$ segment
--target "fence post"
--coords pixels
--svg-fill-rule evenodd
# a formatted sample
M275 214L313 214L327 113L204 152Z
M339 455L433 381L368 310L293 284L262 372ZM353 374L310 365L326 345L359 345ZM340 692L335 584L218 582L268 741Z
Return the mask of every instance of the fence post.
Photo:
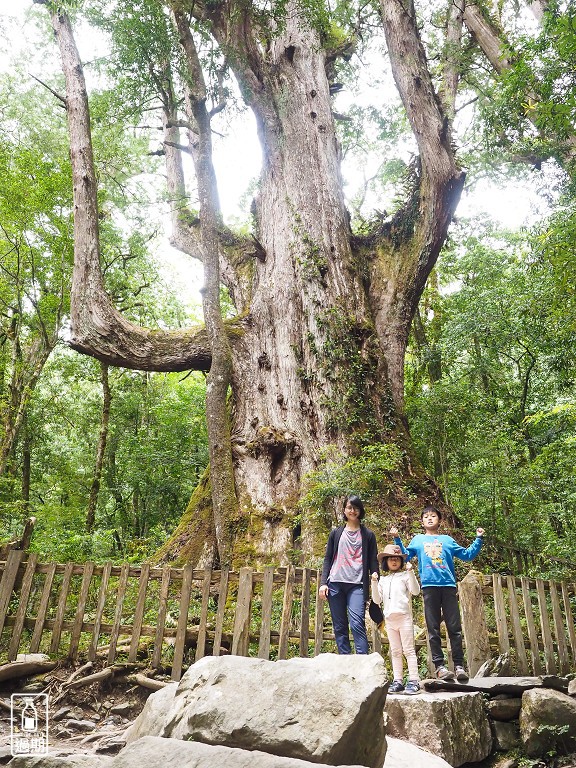
M474 676L482 664L490 658L490 651L489 638L484 609L484 604L482 592L482 574L471 570L459 584L458 590L462 615L462 623L470 675Z
M247 567L241 567L239 573L239 583L236 610L234 624L231 654L236 655L248 656L251 608L253 585L253 572L251 568Z

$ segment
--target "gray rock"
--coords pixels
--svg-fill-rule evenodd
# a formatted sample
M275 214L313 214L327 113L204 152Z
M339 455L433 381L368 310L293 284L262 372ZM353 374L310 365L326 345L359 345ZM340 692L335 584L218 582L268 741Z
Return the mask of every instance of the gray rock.
M576 679L571 679L569 682L568 687L568 691L567 691L570 696L576 696Z
M455 692L453 693L423 693L417 696L391 696L386 700L387 733L391 736L406 740L442 758L452 766L459 766L468 762L477 762L486 758L491 751L492 737L482 695L476 692L467 693Z
M380 768L384 762L386 747L383 713L387 684L384 660L378 653L367 655L350 655L322 654L314 658L296 658L274 662L261 659L237 656L221 657L205 657L191 666L180 681L162 736L253 750L329 764L360 764Z
M101 739L95 747L94 751L99 754L116 754L122 750L126 745L126 743L123 737L115 736L113 737L105 738Z
M576 701L566 694L552 689L536 689L525 692L522 698L522 706L519 719L521 736L524 750L529 757L540 757L550 750L554 750L562 754L576 749ZM566 731L561 734L560 729Z
M133 743L132 742L147 735L154 736L159 736L163 729L166 722L166 715L173 705L178 683L173 682L148 697L142 711L133 723L126 730L124 736L127 744Z
M71 707L62 707L50 716L52 721L59 721L71 713L72 709Z
M494 748L498 751L506 752L516 748L520 745L520 732L518 722L508 722L494 721L492 724L492 729L494 740Z
M448 768L449 764L443 759L407 742L397 739L388 736L386 756L383 768Z
M63 727L55 729L55 736L59 739L68 739L72 737L72 732Z
M522 699L514 697L512 698L502 698L498 697L486 702L486 708L489 716L495 720L502 721L509 721L517 719L521 710Z
M64 723L64 727L68 729L75 731L81 731L85 732L94 730L97 724L90 720L81 720L69 719Z
M198 742L187 742L147 736L132 743L113 758L110 768L140 768L144 765L149 768L329 768L325 763L313 763L291 757L278 756L258 751L251 751L223 746L210 745ZM362 768L354 765L339 768Z
M113 758L105 756L91 755L79 755L53 756L49 755L25 756L16 757L8 764L10 768L113 768L112 763Z
M111 708L110 712L116 714L124 715L130 712L134 707L133 702L128 701L117 705L115 705Z

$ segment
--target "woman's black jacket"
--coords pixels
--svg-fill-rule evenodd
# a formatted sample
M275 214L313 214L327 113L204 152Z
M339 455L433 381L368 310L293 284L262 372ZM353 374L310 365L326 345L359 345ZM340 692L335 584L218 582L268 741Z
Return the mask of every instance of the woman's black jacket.
M363 564L362 581L365 601L368 602L370 595L370 584L371 574L375 572L379 574L379 569L377 557L377 544L375 534L363 525L361 525L362 549L362 560ZM339 542L345 527L346 526L342 525L331 530L328 540L323 565L320 586L326 585L332 564L337 554Z

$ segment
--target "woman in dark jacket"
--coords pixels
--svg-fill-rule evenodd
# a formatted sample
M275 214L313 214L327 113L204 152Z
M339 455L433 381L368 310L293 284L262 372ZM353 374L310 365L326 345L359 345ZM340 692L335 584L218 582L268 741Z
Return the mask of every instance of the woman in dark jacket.
M356 654L368 654L368 642L365 621L365 607L369 597L370 582L372 574L379 574L376 536L360 522L366 514L359 496L351 495L344 500L343 509L344 524L332 530L328 540L323 566L319 596L322 600L328 598L337 648L340 654L351 654L349 634L349 626L352 632Z

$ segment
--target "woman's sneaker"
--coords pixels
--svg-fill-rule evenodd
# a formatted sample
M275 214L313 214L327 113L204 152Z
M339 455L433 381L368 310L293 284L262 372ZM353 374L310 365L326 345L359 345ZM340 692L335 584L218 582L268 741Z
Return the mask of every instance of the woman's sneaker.
M463 666L455 666L455 672L456 680L462 682L466 682L469 680L469 676L467 672Z
M405 689L405 693L413 695L419 693L421 689L420 686L419 681L415 680L411 680L406 683Z
M445 666L441 666L436 669L436 677L441 680L448 681L455 681L455 674L451 671Z
M388 693L400 693L404 691L404 687L403 683L399 680L394 680L390 685L388 689Z

